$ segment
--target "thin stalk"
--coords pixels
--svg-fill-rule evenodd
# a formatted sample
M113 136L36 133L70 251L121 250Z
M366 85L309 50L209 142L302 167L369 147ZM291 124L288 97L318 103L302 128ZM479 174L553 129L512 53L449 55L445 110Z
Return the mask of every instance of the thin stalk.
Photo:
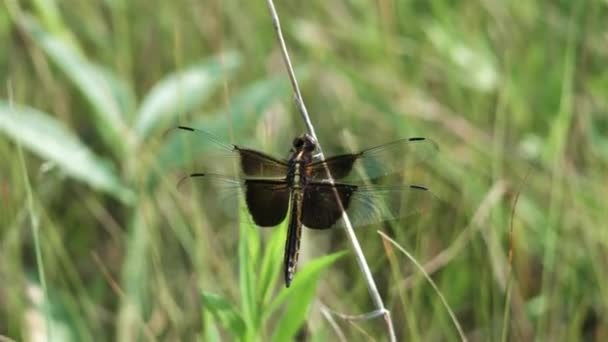
M41 309L45 318L45 322L46 336L48 340L52 340L52 334L48 306L48 292L42 255L39 230L40 230L39 218L35 212L33 194L20 142L17 144L17 149L19 161L20 162L25 185L27 206L28 210L34 243L35 255L36 262L39 280L43 291L44 297L41 303ZM12 110L13 103L12 86L10 80L7 82L7 86L9 102L9 106Z
M424 269L424 267L406 250L402 247L394 240L381 231L377 231L385 241L387 241L408 257L421 272L437 294L448 313L458 333L461 341L467 342L467 339L462 328L455 315L444 296L430 276Z
M347 235L354 251L356 260L365 280L371 297L378 312L382 312L387 328L387 332L391 341L396 341L396 337L390 313L386 308L380 295L372 274L355 233L349 218L345 211L337 193L335 193L337 201L341 208L343 213L342 217ZM272 0L266 0L268 5L273 25L276 32L282 55L293 89L295 102L309 133L317 142L320 157L324 158L323 152L318 140L313 126L304 103L292 65L283 36L280 23L279 18ZM333 179L328 169L329 182L333 184Z
M515 213L518 201L523 188L526 183L530 173L530 169L529 169L522 182L519 189L516 194L511 211L509 231L508 237L509 239L508 268L507 273L508 281L506 291L504 312L503 313L503 329L501 335L501 341L507 341L508 339L511 308L512 287L514 282L513 267L514 241L514 235L513 237Z

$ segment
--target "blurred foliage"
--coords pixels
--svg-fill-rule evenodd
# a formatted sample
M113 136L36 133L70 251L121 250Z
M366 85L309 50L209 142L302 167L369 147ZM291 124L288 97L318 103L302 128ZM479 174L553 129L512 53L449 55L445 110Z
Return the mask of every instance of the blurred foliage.
M6 0L0 9L0 220L0 334L16 340L33 339L49 332L53 340L177 340L336 339L386 339L382 319L350 322L320 313L322 307L352 315L374 310L352 254L332 253L349 247L342 231L304 231L304 260L291 288L285 289L279 276L285 228L259 229L206 209L196 197L180 195L175 185L189 164L181 143L164 133L179 123L201 128L225 140L284 155L291 139L305 127L295 109L265 1L100 1ZM608 88L608 5L602 0L515 2L511 1L381 0L374 2L277 2L278 9L293 61L301 75L303 95L325 152L358 149L407 136L427 136L439 143L439 158L419 178L439 196L437 208L394 224L358 230L369 263L393 318L399 340L448 340L459 338L452 321L434 290L406 257L382 242L375 229L382 228L426 267L470 340L606 340L608 336L608 206L605 199L608 188Z

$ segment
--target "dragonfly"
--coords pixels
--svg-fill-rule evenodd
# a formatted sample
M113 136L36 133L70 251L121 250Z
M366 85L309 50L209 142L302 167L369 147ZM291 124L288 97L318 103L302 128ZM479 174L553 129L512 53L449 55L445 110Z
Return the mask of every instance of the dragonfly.
M209 168L218 162L218 156L231 159L237 170L235 175L221 174L199 170L188 174L181 180L204 181L207 185L243 194L248 211L254 223L260 227L275 227L288 218L288 226L284 250L283 269L285 286L289 287L294 278L298 261L302 228L325 230L343 224L343 215L347 214L352 226L363 226L404 217L417 211L434 196L426 186L414 184L383 184L376 181L388 175L399 173L429 160L438 150L436 143L424 137L414 137L394 141L354 153L341 154L326 158L319 158L317 141L310 135L305 133L295 138L286 158L278 158L260 151L233 144L227 144L206 131L186 126L177 126L175 130L210 146L216 152L215 157L206 158L203 166Z

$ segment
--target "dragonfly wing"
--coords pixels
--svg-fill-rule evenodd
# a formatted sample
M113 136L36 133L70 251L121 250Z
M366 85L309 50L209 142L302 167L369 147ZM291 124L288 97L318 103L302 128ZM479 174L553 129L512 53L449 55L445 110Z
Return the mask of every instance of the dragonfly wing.
M437 153L438 149L436 143L431 140L424 138L409 138L391 142L368 149L358 153L339 155L311 163L308 167L308 171L313 180L321 181L329 179L328 170L333 178L333 179L340 180L350 183L360 183L366 179L375 179L384 176L409 170L416 166L429 160Z
M306 184L304 190L302 212L302 221L305 226L314 229L327 229L333 226L342 216L342 208L346 209L349 207L353 194L358 190L356 185L320 183L314 183ZM340 204L335 198L340 197Z
M234 205L237 201L239 195L244 194L245 202L249 212L255 224L261 227L271 227L280 224L285 218L287 213L289 201L289 188L285 181L281 180L246 178L237 178L214 174L202 173L196 173L186 176L180 183L180 187L184 186L186 181L192 182L198 187L202 187L202 191L209 194L213 188L218 193L214 200L222 205Z
M436 199L434 195L426 187L415 185L381 186L377 185L359 185L339 183L333 184L326 182L314 182L306 187L305 191L303 209L303 224L312 229L329 229L341 222L343 207L348 215L350 221L353 226L364 226L380 222L402 218L429 208ZM342 208L336 200L336 192L342 202Z
M241 175L252 177L270 177L275 178L284 177L288 168L287 162L261 152L235 145L223 143L220 139L209 133L199 129L183 126L178 126L170 131L165 153L160 154L165 156L161 162L163 166L188 167L199 172L224 174L236 176Z
M258 226L265 227L270 227L278 225L285 219L289 204L289 197L290 191L285 181L263 180L245 180L245 184L246 202L250 213L254 221Z

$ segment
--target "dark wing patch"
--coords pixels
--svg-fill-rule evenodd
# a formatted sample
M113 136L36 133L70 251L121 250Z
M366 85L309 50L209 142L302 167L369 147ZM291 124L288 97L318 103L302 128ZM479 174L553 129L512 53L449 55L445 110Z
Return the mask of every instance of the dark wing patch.
M342 212L340 207L335 198L334 186L342 202L343 207L346 212L353 227L365 226L385 221L395 220L428 210L438 202L438 198L424 186L416 185L393 185L389 186L373 185L358 185L339 183L334 185L324 182L314 182L305 187L304 194L302 220L305 226L312 229L329 229L341 222Z
M351 197L357 190L357 185L349 185L337 183L333 184L322 182L310 182L304 189L302 216L302 221L305 226L312 229L327 229L332 227L342 216L342 207L347 211L350 204ZM342 206L337 202L336 193L340 199Z
M234 146L235 151L237 151L240 156L240 160L241 170L245 176L268 177L285 177L288 171L288 164L282 161L258 151L237 147L239 146Z
M263 180L255 180L247 179L245 182L245 197L247 206L255 224L261 227L271 227L280 224L285 218L287 213L289 201L289 189L285 181Z
M356 161L359 158L360 154L344 154L327 158L326 160L314 162L307 166L307 172L313 179L322 180L330 179L327 170L331 173L332 178L338 180L345 178L350 174Z
M239 195L245 194L245 201L249 212L255 224L261 227L270 227L278 225L285 219L288 208L289 200L289 188L284 180L272 180L258 179L236 178L222 175L203 173L194 173L185 177L178 183L178 187L183 188L183 183L188 180L197 180L192 184L200 188L204 192L209 192L209 189L214 188L217 192L212 200L220 204L221 207L234 207L232 212L238 209L235 205L239 204Z

